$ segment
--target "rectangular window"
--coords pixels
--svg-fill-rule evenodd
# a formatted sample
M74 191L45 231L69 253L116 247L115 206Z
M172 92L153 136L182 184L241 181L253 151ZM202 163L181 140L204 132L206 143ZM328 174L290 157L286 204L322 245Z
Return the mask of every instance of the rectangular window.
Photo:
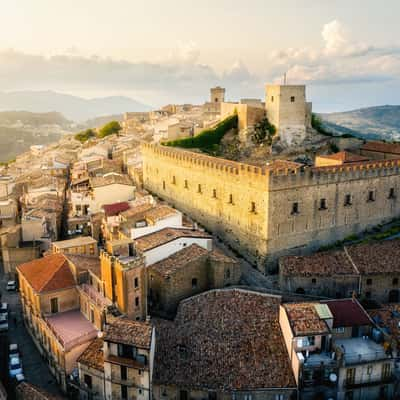
M128 345L122 344L118 344L118 356L121 357L132 359L135 359L136 357L137 352L135 347Z
M127 380L127 368L128 367L124 366L119 367L121 368L120 372L121 376L121 380Z
M93 324L95 321L94 310L92 309L90 309L90 320Z
M336 328L335 328L332 330L336 333L343 334L345 332L345 328L343 327L338 327Z
M202 193L202 189L201 184L198 184L198 191L197 189L198 193Z
M307 338L308 342L308 346L314 346L315 344L315 336L308 336Z
M193 290L195 288L197 288L197 284L198 284L197 278L193 278L192 281L192 286Z
M255 202L251 202L251 205L250 210L252 213L256 213L256 206Z
M368 285L372 285L372 279L368 278L370 279L367 279L366 284Z
M370 364L367 368L367 375L371 375L373 370L372 364L371 366Z
M89 389L93 388L92 387L92 377L90 375L84 374L84 382Z
M344 206L351 206L352 204L352 198L351 194L346 194L345 197L344 202Z
M295 101L295 96L291 96L290 100L293 104Z
M374 202L375 200L375 191L369 191L368 193L368 197L367 201L370 202Z
M135 277L134 280L134 287L137 288L139 287L139 278Z
M127 386L123 385L121 385L121 399L125 400L128 399L128 390Z
M228 202L229 204L233 204L233 196L231 193L229 196L229 201Z
M172 179L172 184L176 185L174 184L176 184L176 178L174 175Z
M167 189L166 188L166 184L165 181L163 181L162 186L163 186L163 190Z
M188 189L188 182L186 179L184 182L184 188L187 189Z
M390 188L388 198L390 199L394 199L395 197L395 190L394 188Z
M58 313L59 310L58 305L58 298L52 298L51 301L51 313Z
M326 210L327 208L327 203L325 198L321 198L323 199L320 199L320 204L319 209L322 210Z
M271 102L274 102L274 96L271 96Z
M348 368L346 371L346 383L349 384L354 384L355 380L355 376L356 370L355 368Z
M299 213L299 206L298 202L294 202L293 204L292 202L292 206L291 215L295 215Z
M135 306L138 307L139 307L139 297L135 297Z
M391 364L387 363L382 365L382 379L388 379L391 375Z
M212 197L215 198L217 198L217 194L216 189L213 189Z

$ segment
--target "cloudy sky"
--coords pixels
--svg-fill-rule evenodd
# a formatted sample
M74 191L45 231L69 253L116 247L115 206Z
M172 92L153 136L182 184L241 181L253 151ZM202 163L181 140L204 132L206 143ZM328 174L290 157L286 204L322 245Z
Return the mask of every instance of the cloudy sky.
M226 86L228 99L234 100L243 97L263 97L265 82L279 82L286 71L290 83L304 83L308 85L308 96L317 111L336 111L378 104L400 104L400 30L398 19L400 12L400 0L274 0L81 0L0 0L0 91L33 90L52 90L88 97L112 95L126 95L156 107L169 102L197 102L206 100L209 86L220 84Z

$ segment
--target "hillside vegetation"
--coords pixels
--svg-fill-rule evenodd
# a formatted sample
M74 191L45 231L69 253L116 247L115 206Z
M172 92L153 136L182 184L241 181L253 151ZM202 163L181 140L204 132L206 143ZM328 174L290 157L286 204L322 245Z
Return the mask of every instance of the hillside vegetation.
M208 152L216 149L216 147L220 144L222 139L226 133L233 129L237 129L238 123L238 119L237 115L233 115L228 117L217 124L214 128L206 129L201 132L197 135L193 137L189 137L166 142L161 143L164 145L172 147L191 148L196 148Z

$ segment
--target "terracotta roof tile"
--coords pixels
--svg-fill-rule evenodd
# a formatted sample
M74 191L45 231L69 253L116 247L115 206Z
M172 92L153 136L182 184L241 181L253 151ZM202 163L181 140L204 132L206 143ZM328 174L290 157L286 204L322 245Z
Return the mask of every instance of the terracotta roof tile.
M71 287L75 285L75 281L67 261L63 254L51 254L51 255L23 264L17 267L20 274L22 274L35 291L39 292L43 292L62 289Z
M239 390L252 390L268 388L296 388L295 382L278 320L280 297L235 289L210 291L193 297L181 302L174 322L158 319L153 320L156 330L156 347L154 381L160 384L173 384L186 389L201 389L222 391Z
M325 334L329 333L329 329L326 323L319 315L316 308L316 303L289 303L282 305L286 311L290 325L295 336L308 336L312 335Z
M368 315L362 306L358 302L356 299L341 299L337 300L324 301L323 303L327 304L333 316L333 328L344 327L360 326L367 325L373 325Z
M205 256L209 253L206 249L196 244L193 244L189 246L156 263L150 266L150 270L157 272L165 278L169 277L179 270L184 267L189 263L193 262L198 259Z
M366 157L356 154L345 151L341 151L330 155L321 155L318 157L322 158L340 161L340 162L345 163L350 163L363 161L367 161L370 160Z
M176 239L185 237L204 238L209 239L212 237L204 232L196 230L176 228L165 228L159 231L137 238L135 241L135 247L141 252L145 252L159 246L172 241Z
M86 349L80 356L77 360L77 362L85 365L88 367L96 369L100 371L104 371L104 364L103 343L103 339L97 338L91 342L91 343Z
M149 323L136 321L120 318L121 319L116 319L110 324L106 326L103 339L105 341L109 341L115 343L119 343L136 346L137 347L148 349L150 348L152 336L152 332L153 328Z
M104 211L106 216L114 216L119 214L124 211L128 210L130 207L128 202L119 202L121 203L116 203L104 205L103 206Z
M366 143L361 146L361 150L371 151L385 153L397 154L400 155L400 144L390 143L381 142L377 141L371 141Z

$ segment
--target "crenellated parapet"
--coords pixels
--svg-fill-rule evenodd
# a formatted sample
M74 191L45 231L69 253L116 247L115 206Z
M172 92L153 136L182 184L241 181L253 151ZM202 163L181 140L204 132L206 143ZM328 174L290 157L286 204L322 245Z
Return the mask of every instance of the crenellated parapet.
M323 185L332 183L384 177L387 176L400 175L400 159L391 159L389 160L373 160L334 166L312 167L301 168L296 170L282 169L271 171L270 186L271 190L293 187L319 185Z

